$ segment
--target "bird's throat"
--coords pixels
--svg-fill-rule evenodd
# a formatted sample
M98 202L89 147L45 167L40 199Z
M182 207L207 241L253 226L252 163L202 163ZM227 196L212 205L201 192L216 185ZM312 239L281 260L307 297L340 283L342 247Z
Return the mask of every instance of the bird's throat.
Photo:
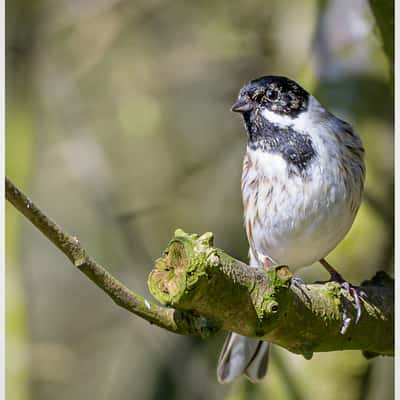
M304 174L311 163L316 156L311 137L306 133L297 130L291 125L282 125L270 122L262 116L262 114L256 111L243 113L244 122L248 136L248 145L251 150L258 150L278 154L288 163L288 172L298 174Z

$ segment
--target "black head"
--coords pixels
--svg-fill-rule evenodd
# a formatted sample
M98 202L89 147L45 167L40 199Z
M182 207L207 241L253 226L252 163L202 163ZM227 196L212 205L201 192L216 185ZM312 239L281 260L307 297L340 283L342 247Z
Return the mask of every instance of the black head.
M284 115L294 118L307 109L309 94L300 86L295 82L285 77L277 76L265 76L251 81L240 90L237 102L232 107L232 111L239 112L243 114L261 109L266 109L277 114Z

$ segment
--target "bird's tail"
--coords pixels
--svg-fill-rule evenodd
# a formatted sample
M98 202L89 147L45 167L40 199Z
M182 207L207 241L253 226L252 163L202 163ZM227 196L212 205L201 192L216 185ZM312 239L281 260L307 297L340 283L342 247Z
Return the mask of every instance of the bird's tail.
M231 381L237 377L243 374L253 383L257 382L266 375L268 364L269 346L269 342L261 341L256 339L245 337L235 333L229 333L224 343L218 363L217 374L219 383L226 383Z

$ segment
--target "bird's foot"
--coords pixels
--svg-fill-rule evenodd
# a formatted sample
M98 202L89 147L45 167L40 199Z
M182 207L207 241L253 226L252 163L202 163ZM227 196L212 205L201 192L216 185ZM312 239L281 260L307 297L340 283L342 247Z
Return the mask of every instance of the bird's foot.
M291 278L291 284L292 284L297 287L300 288L300 286L304 284L304 282L301 278L293 276Z
M361 298L366 296L365 292L359 287L353 285L346 281L342 281L344 282L341 282L341 287L345 290L353 297L355 305L356 310L356 314L355 323L358 323L360 319L362 310L360 299Z
M319 261L330 274L330 280L323 282L315 282L318 283L322 283L335 282L339 283L341 288L348 292L354 300L355 307L356 311L355 323L357 324L361 318L362 308L360 298L367 297L365 293L361 288L354 285L345 280L339 272L338 272L323 259ZM343 335L347 330L351 322L351 318L347 314L345 309L343 315L343 323L340 331Z
M353 297L356 311L355 323L357 324L360 320L362 309L360 298L365 298L366 294L361 288L353 285L346 281L340 282L341 288L345 290ZM345 334L351 322L351 318L347 314L346 309L344 309L343 314L343 323L340 330L340 334Z
M291 285L292 285L300 290L307 299L309 299L309 295L306 293L305 288L305 283L302 279L298 277L292 276L291 279Z

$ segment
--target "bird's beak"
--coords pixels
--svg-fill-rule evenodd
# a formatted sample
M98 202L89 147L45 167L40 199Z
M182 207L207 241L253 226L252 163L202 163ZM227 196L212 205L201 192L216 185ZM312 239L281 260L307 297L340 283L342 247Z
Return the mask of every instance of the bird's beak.
M240 98L232 105L231 110L231 111L240 113L244 113L251 110L252 109L252 105L245 99Z

